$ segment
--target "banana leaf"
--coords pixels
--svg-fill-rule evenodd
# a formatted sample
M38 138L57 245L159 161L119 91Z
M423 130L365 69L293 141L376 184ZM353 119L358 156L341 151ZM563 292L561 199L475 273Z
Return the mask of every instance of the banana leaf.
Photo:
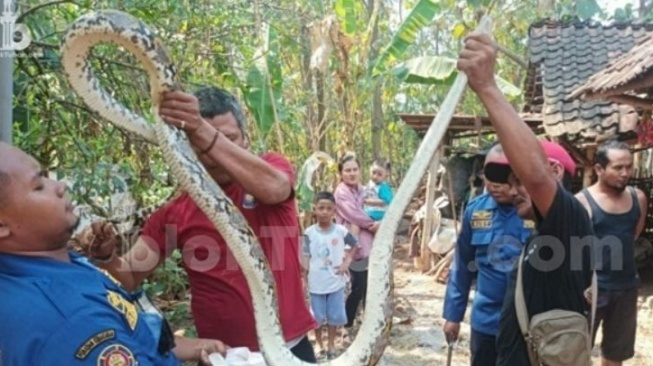
M418 33L425 27L429 25L441 8L439 0L420 0L403 22L387 47L385 47L373 68L373 74L378 75L382 73L386 70L387 64L391 63L401 58L409 46L413 44Z
M365 27L358 20L363 11L362 2L359 0L336 0L335 5L335 12L341 24L343 24L344 32L347 34L356 34Z
M282 79L281 66L279 60L279 46L277 34L272 27L267 27L265 42L260 54L265 56L258 57L257 61L250 66L247 75L246 86L244 89L245 100L255 119L259 133L258 135L262 138L267 136L278 119L279 111L281 105L282 87Z
M406 83L411 83L431 85L439 84L444 85L451 85L457 76L456 59L440 56L423 56L409 60L392 69L390 73L400 80ZM495 76L498 85L503 93L511 97L515 97L521 95L521 89L499 76Z

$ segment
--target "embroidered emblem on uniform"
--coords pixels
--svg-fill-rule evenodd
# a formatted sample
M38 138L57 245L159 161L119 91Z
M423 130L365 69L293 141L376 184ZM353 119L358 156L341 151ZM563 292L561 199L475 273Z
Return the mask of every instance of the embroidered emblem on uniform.
M100 366L136 366L137 364L133 354L128 348L120 344L114 344L103 349L100 354L97 365Z
M75 355L76 358L82 360L86 358L90 352L94 349L100 344L104 342L115 338L115 331L112 329L108 329L94 335L84 342L84 343L77 351Z
M248 209L252 209L257 206L255 198L251 195L249 194L245 194L243 198L242 207Z
M475 211L472 213L471 224L471 228L490 228L492 225L492 212L488 210L481 210L479 211Z
M492 221L490 220L472 220L471 222L471 226L473 229L480 228L490 228L491 226Z
M530 229L534 229L535 227L535 222L532 220L524 220L523 225L524 228Z
M136 325L138 318L137 309L132 303L128 301L118 293L112 291L108 291L107 298L110 304L117 310L124 315L131 329L135 330Z
M484 220L491 219L492 215L492 212L488 210L482 210L478 211L474 211L472 214L472 219L480 219Z

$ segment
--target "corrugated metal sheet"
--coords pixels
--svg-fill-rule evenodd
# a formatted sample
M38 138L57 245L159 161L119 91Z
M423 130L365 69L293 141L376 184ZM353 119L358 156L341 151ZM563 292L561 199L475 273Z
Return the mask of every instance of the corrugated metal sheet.
M592 75L601 70L612 60L631 50L637 42L653 32L653 25L636 24L632 23L624 24L603 25L583 23L563 24L559 22L546 21L532 24L529 31L529 55L530 67L526 80L525 90L526 102L523 112L542 113L542 118L547 134L558 137L564 135L571 141L593 139L598 135L625 132L633 128L639 118L633 107L605 101L583 101L569 97L572 91L583 85Z

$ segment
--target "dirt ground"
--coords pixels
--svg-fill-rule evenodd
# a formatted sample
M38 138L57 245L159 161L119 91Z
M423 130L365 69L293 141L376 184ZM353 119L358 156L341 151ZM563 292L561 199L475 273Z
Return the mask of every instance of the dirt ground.
M442 330L443 321L441 317L445 286L435 281L434 276L427 276L413 269L412 261L407 256L408 243L400 243L396 245L394 265L395 285L395 319L389 345L386 349L379 365L383 366L390 365L412 366L425 365L446 365L447 349ZM640 309L638 315L638 328L635 357L623 364L629 366L646 366L653 365L653 304L653 269L641 270L642 286L640 290ZM469 315L470 305L461 328L461 337L453 352L451 365L469 365ZM600 365L598 345L594 350L594 365ZM600 329L597 343L600 342Z

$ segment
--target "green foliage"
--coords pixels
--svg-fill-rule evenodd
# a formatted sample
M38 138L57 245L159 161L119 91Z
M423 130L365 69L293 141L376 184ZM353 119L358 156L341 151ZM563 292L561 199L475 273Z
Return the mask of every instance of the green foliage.
M488 6L488 0L404 0L401 16L396 10L396 2L365 0L281 0L274 2L226 0L219 3L209 0L83 0L49 5L28 13L21 21L31 29L33 44L16 57L14 76L14 143L37 158L45 168L71 180L73 196L78 203L91 203L100 216L111 210L107 204L110 194L124 190L126 184L140 206L159 205L177 189L176 183L158 149L108 123L87 108L70 88L61 71L59 43L62 32L77 17L94 9L118 8L140 18L156 30L178 67L181 84L189 92L206 85L216 85L233 92L248 107L249 131L255 153L269 150L285 152L299 172L305 160L318 150L336 158L348 150L358 153L366 176L374 145L393 163L392 183L398 187L420 141L415 132L399 120L398 113L433 113L438 110L455 74L451 63L461 46L461 38L475 26L479 14ZM106 90L135 112L152 120L148 78L134 57L115 46L105 44L91 52L92 68ZM536 0L497 1L492 10L494 39L525 59L528 24L539 19ZM184 299L187 281L177 253L156 271L145 287L156 296ZM326 38L327 70L320 73L309 65L317 45L311 43L311 27L330 16L338 20ZM526 71L505 57L498 58L497 73L507 85L522 85ZM589 0L581 0L577 10L573 0L559 0L554 13L560 16L586 17L595 10ZM386 77L385 72L404 60L409 66L419 57L435 57L424 71L405 73L403 78ZM312 189L329 188L335 178L334 169L321 167L312 174ZM458 108L459 114L486 114L473 93L467 93ZM380 90L382 120L379 126L372 126L372 103L375 90ZM310 207L310 189L305 184L297 187L302 210ZM414 84L411 79L421 77L443 81ZM370 64L382 79L375 79ZM626 16L632 16L632 9L624 8ZM520 96L512 100L517 108ZM368 11L374 6L377 17Z
M432 21L434 17L441 9L439 0L420 0L415 6L393 37L391 42L385 49L379 58L374 68L376 72L380 72L384 71L388 63L391 63L396 60L400 59L409 47L415 40L419 32Z
M458 74L456 66L457 60L452 58L433 56L424 56L411 59L393 69L392 72L396 77L406 83L412 83L432 85L435 84L448 86L452 85ZM502 91L509 97L519 96L522 90L499 76L495 76L497 83Z
M188 286L187 276L182 266L182 254L178 251L174 251L169 257L165 259L164 263L157 268L147 281L143 283L143 290L149 295L155 298L169 300L181 300L186 298L186 293Z
M635 19L637 17L636 16L633 10L632 4L627 4L624 8L620 8L616 9L614 13L613 18L616 22L627 22ZM652 19L647 19L648 22Z
M335 0L335 12L343 26L344 32L348 34L355 34L361 31L363 25L359 19L363 11L363 6L361 0Z
M601 8L597 4L596 0L577 0L576 4L578 17L582 20L586 20L593 17L601 12Z
M311 211L314 198L314 193L323 190L330 190L334 185L337 172L337 163L332 157L325 153L319 151L312 154L304 163L299 172L297 183L295 189L297 193L298 205L301 211ZM323 168L321 175L317 174L320 168ZM332 177L330 181L325 177Z
M476 8L483 6L489 6L492 1L493 0L467 0L467 2L468 6Z
M281 67L279 60L280 47L277 32L268 24L266 24L264 35L264 44L261 48L250 68L243 89L245 100L251 111L256 122L259 138L261 139L260 146L266 146L263 139L268 135L275 124L279 121L278 116L281 110L282 92L283 83Z

